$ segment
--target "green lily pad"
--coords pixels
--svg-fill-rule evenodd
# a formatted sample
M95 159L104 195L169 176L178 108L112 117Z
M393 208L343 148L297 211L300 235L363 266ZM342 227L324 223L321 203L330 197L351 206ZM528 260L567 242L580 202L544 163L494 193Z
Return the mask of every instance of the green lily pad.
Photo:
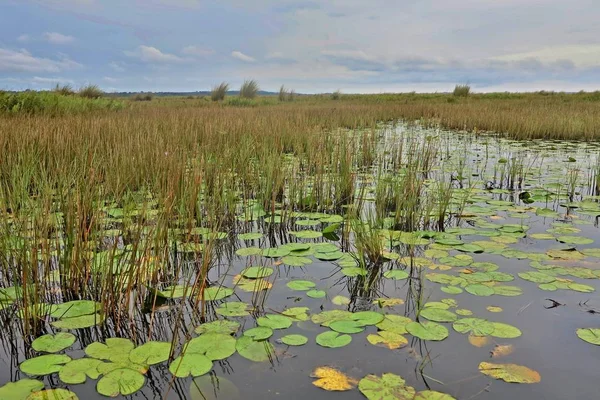
M348 297L339 295L337 296L336 296L331 300L333 304L340 306L350 304L351 300Z
M27 400L79 400L78 396L73 392L66 389L58 388L54 389L47 389L39 391L33 392L25 399Z
M463 291L460 287L454 286L444 286L439 289L445 293L450 294L459 294L463 292Z
M263 250L257 247L247 247L245 248L241 248L235 251L236 255L243 257L261 255Z
M263 257L272 258L277 258L284 257L290 254L290 250L289 250L285 248L268 248L270 249L265 249L261 252Z
M411 322L406 325L406 329L408 333L414 336L423 340L438 341L444 340L449 334L447 329L443 326L437 323L433 322Z
M38 380L32 379L22 379L15 382L11 382L7 383L0 388L0 400L25 400L33 392L39 391L44 388L44 383Z
M578 236L560 236L555 239L558 241L566 244L581 245L590 244L594 242L592 239Z
M204 299L208 301L218 301L230 296L234 293L233 289L221 286L213 286L204 289Z
M40 352L55 353L66 349L70 347L75 342L76 338L73 334L69 333L61 332L54 335L48 334L37 338L33 341L31 345L34 350Z
M76 317L64 318L52 322L51 325L56 328L61 329L70 330L83 329L102 324L105 320L104 314L95 313L97 314L84 315Z
M320 313L311 316L311 321L316 324L319 324L326 327L330 326L331 323L335 321L346 320L352 320L352 313L348 311L344 310L330 310L328 311L324 311Z
M240 274L246 278L253 279L264 278L269 276L273 274L274 271L273 268L261 266L255 266L244 269Z
M253 328L247 330L243 332L243 335L246 336L250 337L256 341L266 340L266 339L270 338L273 334L273 329L264 326L261 326Z
M94 342L88 345L85 349L85 353L90 357L102 360L107 360L118 363L124 360L128 360L128 356L135 346L131 340L123 338L108 338L105 345L99 342Z
M536 283L551 283L555 281L557 279L554 277L549 275L542 272L536 271L530 271L526 272L522 272L518 273L518 276L523 279L526 280Z
M66 355L52 354L48 354L29 359L20 364L19 368L22 372L31 376L39 376L48 375L59 371L63 365L71 361L70 357Z
M500 338L505 338L507 339L512 338L516 338L521 336L522 332L517 328L508 324L496 322L492 323L494 330L488 335Z
M589 343L600 346L600 328L579 328L576 332L577 336L581 339Z
M101 310L101 304L97 302L88 300L76 300L56 305L50 315L54 318L61 319L79 317L86 315L94 314L100 310Z
M364 330L364 326L359 322L351 320L343 320L339 321L335 321L331 323L329 327L334 331L339 333L352 334L359 333Z
M465 287L465 290L469 293L478 296L489 296L494 295L495 291L492 287L486 286L482 284L470 284Z
M98 366L104 362L100 360L91 358L84 358L73 360L64 365L59 371L59 379L66 384L84 384L88 377L95 380L100 376L100 372L98 370Z
M236 347L237 352L243 357L252 361L257 362L264 362L269 360L272 356L274 349L272 345L267 341L254 341L251 337L243 336L237 340Z
M219 307L215 309L215 312L220 315L232 317L242 317L250 315L248 311L249 305L245 303L241 302L226 302Z
M169 371L175 376L179 378L185 378L189 376L196 377L206 374L212 369L213 363L209 358L201 354L195 353L186 353L173 360L169 367Z
M383 321L385 317L383 314L377 312L371 311L362 311L353 313L351 319L360 323L362 326L375 325Z
M493 287L494 293L496 295L506 296L510 297L517 296L522 294L522 290L520 287L514 286L499 285Z
M417 392L413 400L456 400L455 398L447 394L435 391L427 390L425 391Z
M171 352L171 342L150 341L132 350L128 356L133 363L145 365L153 365L161 363L168 360Z
M292 290L301 291L306 291L310 290L316 286L317 285L313 282L305 280L295 280L287 283L286 286Z
M404 270L391 270L385 272L384 275L385 278L396 280L401 280L406 279L410 276L409 273Z
M297 238L308 239L314 239L319 238L323 236L323 233L321 232L310 230L304 230L302 231L290 232L290 234L296 236Z
M351 336L346 334L341 334L337 332L332 331L328 331L317 335L316 340L317 344L324 347L332 348L336 348L343 347L349 344L352 340Z
M128 368L119 368L103 376L97 383L96 390L101 394L108 397L115 397L119 395L128 396L140 390L145 385L145 377L140 373Z
M369 400L412 400L416 392L414 388L406 385L405 379L397 375L389 373L385 373L380 377L373 375L368 375L359 381L358 387L361 393Z
M495 329L495 327L493 323L484 319L476 318L463 318L458 320L453 323L453 329L458 332L464 334L468 333L474 336L487 336L493 333Z
M302 335L296 334L291 334L289 335L283 336L280 340L282 343L291 346L301 346L307 343L308 342L308 338Z
M285 329L290 327L293 321L289 317L281 315L275 314L268 314L264 316L257 319L257 324L260 326L264 326L273 329Z
M202 324L195 329L195 333L199 334L208 333L213 333L232 334L236 333L239 329L241 325L240 323L235 321L221 320L218 320Z
M229 334L215 333L205 333L198 337L190 340L184 347L183 354L202 354L212 361L222 360L227 358L235 353L236 339Z
M308 297L315 298L322 298L326 296L326 292L322 290L310 289L312 290L307 291L306 294Z
M419 316L435 322L453 322L457 320L457 315L447 310L437 308L433 307L426 307L419 312Z
M306 257L291 255L282 258L282 261L284 264L296 267L301 267L312 263L311 259Z
M308 313L310 308L306 307L290 307L290 308L283 310L282 313L284 315L291 318L292 320L301 321L307 321L309 318Z
M387 314L383 320L376 325L377 328L381 330L396 333L402 335L408 333L406 329L406 324L413 322L410 318L398 315Z

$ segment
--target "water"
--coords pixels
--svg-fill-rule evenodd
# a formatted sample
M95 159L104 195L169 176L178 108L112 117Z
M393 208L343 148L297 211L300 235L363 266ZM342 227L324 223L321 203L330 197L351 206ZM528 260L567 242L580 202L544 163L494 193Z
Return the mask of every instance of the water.
M234 276L249 265L273 265L276 273L269 278L274 288L257 294L237 290L228 300L257 305L253 315L235 319L243 323L240 332L256 326L256 318L265 313L277 313L289 307L309 307L311 316L324 310L341 309L356 311L367 309L415 318L416 303L454 299L458 306L448 310L469 309L477 317L513 325L522 331L521 337L510 339L491 338L488 345L478 348L469 343L468 336L454 331L451 323L442 323L449 331L449 337L441 341L424 341L407 334L408 346L394 350L375 346L366 341L366 335L377 332L376 326L367 326L364 332L352 335L352 343L339 349L323 348L315 343L316 334L330 330L310 322L294 322L290 328L276 331L269 341L276 347L269 362L255 363L235 354L223 361L215 361L211 373L200 378L173 379L166 363L150 367L144 388L130 397L135 398L199 399L203 398L244 399L358 399L365 398L358 389L340 393L324 391L312 385L311 373L317 366L331 366L358 380L369 374L393 373L401 376L417 391L430 389L448 394L459 399L597 398L596 380L600 348L577 338L577 328L599 327L598 314L589 311L600 308L597 292L585 293L570 290L542 291L536 283L519 278L518 272L533 271L529 259L509 258L500 254L470 254L476 262L490 262L498 265L498 271L512 274L516 280L500 284L520 287L523 294L513 297L495 295L482 297L465 292L452 296L440 290L441 285L425 278L424 274L441 272L428 267L411 271L412 279L395 281L381 277L367 289L360 279L345 276L335 262L316 260L304 267L291 267L258 257L238 257L233 254L237 241L225 240L219 266L211 271L211 279L231 288ZM417 131L416 135L442 135L447 149L441 153L439 174L463 176L462 187L476 188L474 205L494 209L494 218L483 216L478 219L497 224L523 224L529 228L524 237L506 247L532 254L562 247L557 241L531 239L531 234L547 232L557 220L582 230L570 235L594 239L595 243L574 246L580 251L594 247L600 240L596 217L579 213L580 208L568 209L561 205L577 203L590 194L595 202L593 185L598 146L555 142L520 143L491 137L475 137L446 132ZM132 336L140 344L150 331L152 340L172 341L174 335L182 340L185 329L199 325L193 304L187 301L185 323L178 323L179 308L166 306L151 319L150 314L135 313L134 325L116 333L114 320L101 329L91 328L74 331L78 340L67 353L74 358L84 357L83 349L91 342L115 336ZM17 332L2 337L0 383L18 380L27 376L18 370L18 364L35 354L20 341ZM485 376L477 370L480 362L511 363L526 366L539 372L542 381L534 384L511 384ZM513 193L493 193L482 189L500 186L506 179L500 179L503 157L510 162L516 156L529 172L524 177L522 188ZM516 194L537 188L551 188L566 194L567 189L555 185L567 182L572 173L578 176L572 198L564 195L528 204L521 202ZM53 374L43 378L46 388L66 387L83 399L103 398L95 390L96 381L89 379L82 385L65 385ZM303 292L291 291L285 284L295 278L314 281L318 289L327 290L327 297L320 299L309 298ZM547 260L542 263L566 267L578 266L600 271L598 258L589 256L577 261ZM309 342L300 348L278 344L276 339L293 333L308 336ZM496 344L512 344L515 350L507 356L492 359L490 353ZM372 302L380 297L401 298L405 304L382 308ZM294 237L284 233L269 244L265 238L252 243L261 247L273 247ZM561 214L555 219L537 216L531 206L555 209ZM516 203L507 209L490 207L484 199L509 200ZM386 149L397 144L397 131L382 137L381 148ZM574 281L600 289L599 279L582 279L565 275ZM338 306L330 300L338 294L350 298L350 305ZM474 235L459 236L466 243L492 239ZM475 217L463 217L459 227L472 227ZM209 306L207 320L221 318ZM440 273L459 275L460 266ZM416 246L416 257L422 257L425 246ZM493 313L487 310L488 306L502 307L502 312ZM384 264L383 271L391 265L399 267L398 261ZM406 246L400 244L395 251L406 252ZM528 219L516 218L519 213L529 215ZM309 243L327 241L312 240L301 240ZM462 254L452 249L450 255ZM455 189L460 188L460 176Z

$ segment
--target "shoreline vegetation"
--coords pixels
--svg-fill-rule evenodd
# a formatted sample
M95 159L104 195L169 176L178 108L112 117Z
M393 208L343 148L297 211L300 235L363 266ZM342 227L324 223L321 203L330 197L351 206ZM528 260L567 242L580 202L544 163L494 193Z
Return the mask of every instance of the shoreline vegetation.
M417 121L426 126L479 133L484 132L498 133L514 139L566 139L592 141L600 139L600 92L559 93L555 92L474 94L467 85L457 85L453 93L435 93L425 94L409 93L387 94L344 94L338 91L331 94L299 95L290 89L281 88L280 92L269 95L258 95L259 86L255 81L247 81L239 92L228 92L229 85L224 82L214 88L212 94L204 96L160 96L155 94L143 93L117 97L111 94L99 95L95 86L91 85L81 89L77 92L68 87L57 87L54 91L0 92L0 117L39 114L46 116L69 118L76 114L94 112L98 113L119 111L126 115L114 118L127 118L137 113L166 113L169 117L184 116L196 110L204 115L212 111L220 115L223 107L258 108L257 113L286 112L319 115L333 113L341 115L330 119L345 120L347 115L355 113L354 122L347 124L348 128L358 128L364 122L366 127L374 123L373 117L383 118L377 122L400 120L410 122ZM323 124L328 125L330 121L324 120Z

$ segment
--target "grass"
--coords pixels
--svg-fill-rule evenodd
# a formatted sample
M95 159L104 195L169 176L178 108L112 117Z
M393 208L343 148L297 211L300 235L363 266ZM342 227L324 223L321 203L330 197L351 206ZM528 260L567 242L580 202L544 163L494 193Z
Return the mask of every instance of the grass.
M55 91L49 92L36 92L32 91L24 92L0 92L0 114L17 115L23 114L30 115L34 114L59 115L68 115L98 111L109 111L123 109L123 102L119 100L101 98L93 99L71 95L65 95L64 86L60 92Z
M229 84L225 82L223 82L218 85L214 87L213 88L211 92L211 100L214 101L222 101L225 99L227 92L229 88Z
M256 80L246 80L244 82L240 88L239 94L240 98L247 99L252 99L256 98L257 95L259 90L259 86Z
M89 84L79 89L78 94L80 96L84 98L93 99L98 99L104 96L104 93L97 85Z
M469 85L465 84L460 84L462 85L456 85L453 91L453 96L458 97L468 97L471 91L471 87Z

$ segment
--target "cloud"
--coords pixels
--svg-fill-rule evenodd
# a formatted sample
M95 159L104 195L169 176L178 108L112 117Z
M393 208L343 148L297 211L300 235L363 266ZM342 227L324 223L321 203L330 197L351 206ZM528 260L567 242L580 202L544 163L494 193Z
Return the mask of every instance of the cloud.
M184 47L181 51L183 54L191 56L204 57L214 54L216 52L212 49L211 49L195 46L186 46L188 47Z
M43 39L50 43L60 45L69 44L75 41L75 38L71 36L65 35L55 32L47 32L43 34Z
M245 54L239 51L232 51L231 55L232 57L245 62L252 63L256 61L256 59Z
M22 42L28 42L30 40L30 36L26 34L23 34L17 37L17 41Z
M124 54L130 57L137 58L142 61L148 63L158 63L162 64L173 63L178 63L184 61L184 59L175 55L161 52L160 50L154 47L142 45L133 51L124 51Z
M55 60L47 58L42 58L34 56L26 50L12 51L14 50L0 48L0 71L31 72L58 72L82 67L82 65L65 57Z
M110 77L105 76L104 78L103 76L103 80L110 83L114 83L118 82L118 79Z
M35 76L32 78L32 82L39 84L67 84L74 85L75 83L73 80L65 78L59 77L41 77Z
M113 69L115 71L120 72L124 72L125 70L125 68L120 64L122 63L114 62L114 61L109 63L109 67Z

